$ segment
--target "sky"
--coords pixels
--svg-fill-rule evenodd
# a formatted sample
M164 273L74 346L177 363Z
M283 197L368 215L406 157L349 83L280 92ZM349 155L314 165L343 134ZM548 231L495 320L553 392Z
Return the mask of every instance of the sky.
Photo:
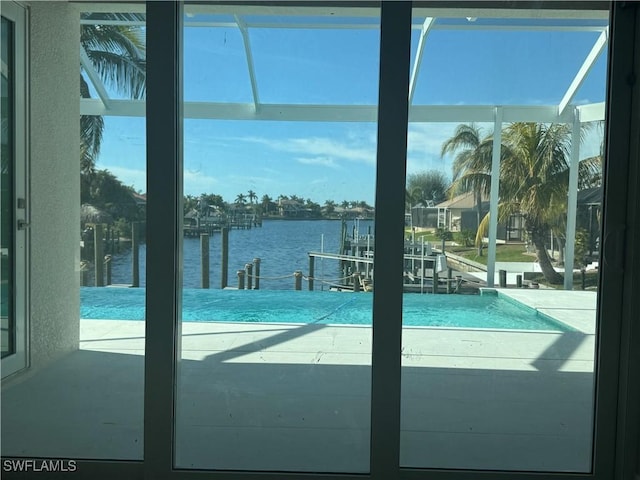
M374 202L377 123L201 120L185 119L184 126L184 194L216 193L229 202L252 189L260 197L294 194L323 204L326 200ZM599 32L433 29L427 38L413 105L557 105L598 37ZM377 105L378 73L379 29L334 29L250 28L249 33L261 103ZM242 36L237 28L187 27L184 33L184 101L251 103L252 95ZM107 169L140 192L146 191L145 118L106 117L103 143L97 167ZM439 155L444 141L451 136L458 123L409 123L407 165L408 174L435 169L450 177L452 157ZM606 50L596 63L573 101L577 104L603 102L605 97ZM597 154L601 141L598 128L581 148L581 158ZM412 64L418 42L419 31L412 32ZM467 19L440 19L439 23L464 24ZM483 132L489 133L493 125L483 124ZM204 19L198 16L186 18L186 22ZM487 20L471 20L478 26Z

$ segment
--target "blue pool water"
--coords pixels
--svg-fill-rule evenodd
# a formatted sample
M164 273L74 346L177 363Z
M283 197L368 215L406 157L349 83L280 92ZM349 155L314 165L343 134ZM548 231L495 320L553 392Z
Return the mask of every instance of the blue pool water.
M275 322L296 323L371 325L373 295L366 293L355 293L266 290L254 291L185 289L183 293L183 321ZM423 326L568 331L569 327L538 314L535 310L503 299L496 295L431 295L405 294L403 300L403 325L408 326ZM144 320L145 304L145 288L94 288L81 288L81 317L88 319Z

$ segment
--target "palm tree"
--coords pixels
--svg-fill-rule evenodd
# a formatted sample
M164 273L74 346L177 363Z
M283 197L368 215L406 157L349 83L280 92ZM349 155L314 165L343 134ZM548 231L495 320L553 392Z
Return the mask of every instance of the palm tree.
M247 197L250 203L254 204L254 200L257 200L258 196L257 195L254 191L250 189L248 192Z
M268 215L270 210L270 207L272 203L272 198L268 195L266 194L262 196L261 200L261 204L263 208L265 213Z
M235 203L244 205L246 201L246 197L243 193L239 193L236 198Z
M80 42L91 64L106 86L130 98L139 99L144 98L146 89L146 58L144 30L140 26L123 24L110 25L98 24L82 24ZM80 119L81 129L81 171L86 174L91 174L94 170L102 139L104 124L103 117L82 115ZM82 19L96 19L112 21L144 21L144 14L127 13L94 14L82 14ZM90 88L82 72L80 78L80 92L82 98L90 98Z
M422 189L419 187L412 188L405 188L405 210L407 213L411 213L412 209L416 205L421 202L422 193Z
M479 226L483 216L482 207L482 194L489 194L491 181L491 170L493 141L492 134L482 137L480 129L473 124L462 124L457 127L452 137L443 144L441 152L441 158L448 154L456 154L453 163L453 174L452 183L449 191L452 197L455 193L472 191L474 195L477 217L477 225ZM482 256L482 241L478 246L478 254ZM409 192L412 197L414 192Z
M324 204L324 208L327 215L331 215L335 212L336 202L332 200L326 200Z
M553 284L562 284L563 278L554 268L544 242L550 230L563 222L566 215L569 173L569 163L571 143L571 126L566 124L554 124L550 125L518 122L511 124L504 129L502 136L504 142L500 173L500 199L498 207L498 220L504 223L512 214L520 214L524 217L525 226L535 248L537 260L547 281ZM586 160L579 164L579 185L586 184L591 176L597 173L598 166L596 161ZM488 225L488 214L483 220L478 232L480 237Z

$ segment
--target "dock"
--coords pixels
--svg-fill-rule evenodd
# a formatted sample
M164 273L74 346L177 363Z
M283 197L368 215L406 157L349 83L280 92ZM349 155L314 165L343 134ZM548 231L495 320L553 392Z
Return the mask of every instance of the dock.
M202 234L207 234L212 235L222 230L222 228L247 230L256 227L262 227L262 217L254 214L245 214L227 217L206 217L184 218L183 235L187 237L198 237Z
M404 292L435 293L445 292L450 293L460 293L463 287L463 283L467 283L471 280L459 272L455 272L447 266L446 258L443 254L418 255L410 253L405 253L404 258L405 270ZM323 252L308 252L310 271L315 271L315 259L325 259L339 262L342 277L329 284L330 287L339 290L348 290L352 291L367 290L373 285L374 277L374 258L372 249L368 255L356 255L338 254ZM476 290L481 284L473 285ZM310 273L310 278L314 275Z

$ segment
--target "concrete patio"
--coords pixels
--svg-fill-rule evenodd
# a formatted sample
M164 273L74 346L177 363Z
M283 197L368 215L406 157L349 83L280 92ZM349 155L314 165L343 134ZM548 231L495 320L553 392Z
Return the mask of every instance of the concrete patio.
M403 328L403 342L401 462L402 466L562 471L589 471L591 463L591 449L595 307L595 293L510 290L501 292L571 326L577 331L556 332L429 328L425 327ZM198 468L352 472L369 470L371 327L360 326L236 323L184 323L178 394L176 466ZM2 456L118 459L141 459L143 454L143 407L144 323L138 321L81 320L81 349L44 368L2 385Z

